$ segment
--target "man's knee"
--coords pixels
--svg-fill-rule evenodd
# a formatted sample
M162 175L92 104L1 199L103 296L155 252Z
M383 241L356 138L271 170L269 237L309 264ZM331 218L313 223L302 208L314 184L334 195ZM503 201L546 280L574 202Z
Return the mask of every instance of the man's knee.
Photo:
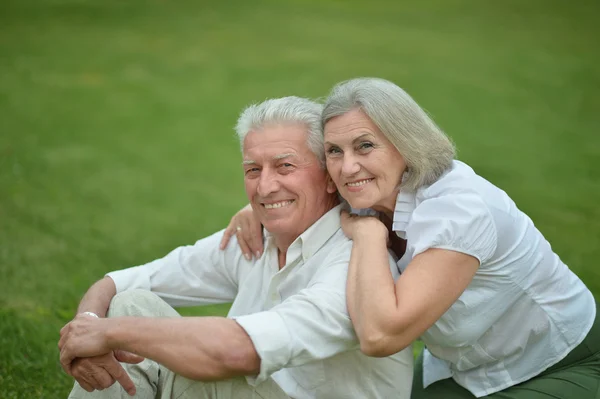
M109 306L108 317L129 316L153 316L154 311L162 307L167 307L167 304L155 294L150 291L141 289L134 289L132 290L127 290L119 293L113 297Z

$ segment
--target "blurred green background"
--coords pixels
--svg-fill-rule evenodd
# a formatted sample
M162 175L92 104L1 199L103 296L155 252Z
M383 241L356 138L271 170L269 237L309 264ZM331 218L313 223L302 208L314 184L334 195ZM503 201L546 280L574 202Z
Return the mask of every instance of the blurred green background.
M564 260L596 294L600 294L600 178L600 78L599 1L506 0L501 2L456 0L418 1L350 1L306 0L282 1L179 1L3 0L0 5L0 398L65 398L72 382L59 368L57 344L59 328L72 318L79 299L88 286L108 271L147 262L173 249L224 227L233 213L245 203L238 146L232 128L241 109L249 103L284 95L323 97L335 82L357 76L376 76L390 79L406 89L456 141L460 158L510 194L520 208L527 212ZM218 313L225 309L217 307L198 311Z

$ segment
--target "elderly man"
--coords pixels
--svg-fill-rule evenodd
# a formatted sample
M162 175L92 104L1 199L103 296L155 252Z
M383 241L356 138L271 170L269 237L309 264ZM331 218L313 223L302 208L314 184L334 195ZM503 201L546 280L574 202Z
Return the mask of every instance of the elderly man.
M200 240L193 245L177 248L165 257L144 265L110 273L90 288L80 303L77 316L61 330L60 346L62 367L77 380L70 397L126 397L127 393L136 397L211 398L409 398L412 373L412 354L406 350L388 358L370 358L361 353L346 309L345 282L352 244L341 231L338 199L335 188L325 169L320 118L321 106L306 99L287 97L267 101L247 108L240 117L236 128L242 146L245 189L252 206L266 230L264 254L257 260L245 258L236 242L232 243L223 251L218 250L223 231ZM171 306L200 305L233 302L228 317L180 317Z

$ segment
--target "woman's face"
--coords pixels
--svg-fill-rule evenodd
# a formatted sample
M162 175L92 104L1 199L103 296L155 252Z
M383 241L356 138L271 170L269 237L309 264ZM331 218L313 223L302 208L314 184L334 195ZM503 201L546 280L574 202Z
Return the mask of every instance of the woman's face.
M354 208L371 208L386 212L393 212L402 176L406 168L404 159L393 145L363 111L359 109L355 109L345 114L334 118L327 122L324 128L325 149L327 168L340 193L349 203Z

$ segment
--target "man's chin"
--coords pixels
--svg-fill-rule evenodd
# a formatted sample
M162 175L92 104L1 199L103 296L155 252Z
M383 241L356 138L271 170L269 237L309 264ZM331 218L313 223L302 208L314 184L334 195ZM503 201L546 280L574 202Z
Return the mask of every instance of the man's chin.
M286 234L290 232L293 228L293 224L286 218L280 218L276 219L267 219L262 223L264 227L269 233L277 235L278 234Z

